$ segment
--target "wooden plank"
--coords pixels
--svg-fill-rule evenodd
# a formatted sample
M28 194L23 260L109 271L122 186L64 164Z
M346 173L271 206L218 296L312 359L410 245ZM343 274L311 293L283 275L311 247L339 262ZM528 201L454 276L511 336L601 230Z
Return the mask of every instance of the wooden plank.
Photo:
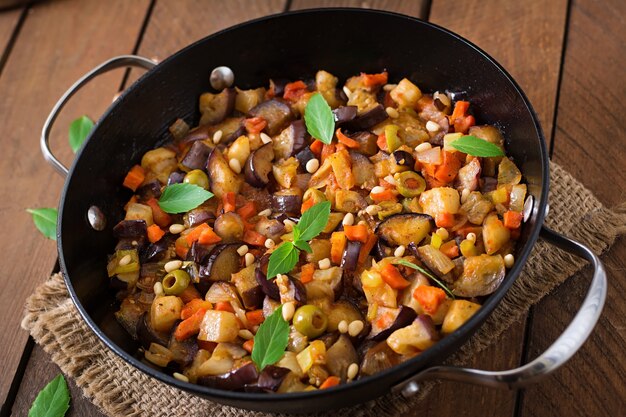
M626 180L620 169L626 165L626 135L620 127L623 123L620 110L626 105L626 85L623 81L626 59L623 54L626 31L623 21L626 11L626 3L619 1L574 0L571 6L569 28L561 87L553 158L567 169L595 193L601 201L610 206L623 203L626 197ZM607 301L601 318L593 334L580 351L562 368L539 385L526 389L521 416L578 416L623 415L626 408L626 363L623 358L626 335L624 320L626 305L623 301L626 285L623 279L626 268L626 240L622 237L603 258L608 273L609 285ZM569 323L579 307L587 288L591 272L588 267L584 272L569 280L535 308L529 350L530 357L534 357L545 349Z
M404 0L373 0L369 1L357 0L293 0L290 6L290 10L294 10L325 7L355 7L370 8L391 11L426 19L427 7L430 1L426 0L402 1Z
M0 12L0 56L4 57L3 52L6 53L6 49L9 44L11 38L17 26L21 16L23 12L23 8L19 8L3 12Z
M28 207L56 207L63 180L44 162L39 152L38 140L41 127L51 108L67 87L93 66L114 55L131 52L148 4L147 0L128 2L122 0L103 2L95 0L77 2L68 1L38 3L30 9L7 63L0 77L0 121L4 134L0 136L0 148L4 151L0 163L0 177L7 179L0 184L0 226L6 243L3 252L3 290L0 294L0 335L4 378L0 382L0 400L4 403L27 339L27 333L19 328L25 299L37 284L46 278L53 266L57 255L55 244L43 238L33 226L31 218L24 210ZM70 161L70 153L66 144L68 121L84 113L99 116L108 105L119 84L121 73L104 76L77 96L58 120L52 139L65 161Z

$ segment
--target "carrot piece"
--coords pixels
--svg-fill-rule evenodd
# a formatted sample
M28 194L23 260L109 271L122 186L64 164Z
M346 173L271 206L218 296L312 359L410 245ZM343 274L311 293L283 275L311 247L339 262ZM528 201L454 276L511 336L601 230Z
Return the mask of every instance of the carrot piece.
M195 298L190 300L190 301L186 303L181 311L181 320L185 320L195 314L198 310L202 309L209 310L213 308L211 303L200 298Z
M210 227L204 230L203 230L198 239L198 243L205 245L211 245L219 242L223 239L212 230Z
M452 182L456 177L459 171L462 166L462 162L457 155L462 154L458 152L452 153L453 152L444 151L443 153L442 164L438 165L435 171L434 178L441 182L448 183Z
M440 212L442 213L437 213L435 217L435 222L438 228L439 227L452 227L455 223L455 217L453 214L446 212Z
M242 344L242 346L247 352L252 353L252 352L254 345L254 339L249 339Z
M381 328L389 328L392 324L394 321L396 317L392 313L388 312L383 314L378 318L375 321L375 323L376 327Z
M466 238L469 233L473 233L478 236L482 234L482 227L478 226L467 226L460 228L456 231L456 235L463 238Z
M503 215L503 220L504 226L510 229L516 229L520 227L523 218L523 214L519 212L508 210Z
M225 311L229 312L234 313L234 310L230 302L226 301L220 301L215 304L214 310L219 311Z
M253 230L246 230L243 237L243 241L248 244L258 246L262 246L265 244L266 238L265 236Z
M290 101L297 101L307 90L307 85L303 81L299 80L291 83L286 84L284 89L283 98Z
M331 243L331 261L336 264L340 264L347 241L345 231L343 232L333 232L330 239Z
M321 153L321 162L323 163L325 159L336 152L336 146L333 144L324 144Z
M454 123L455 132L459 132L464 134L467 133L470 127L475 125L475 120L474 116L470 115L464 117L456 119Z
M304 265L303 265L301 269L300 281L304 284L311 282L313 280L313 276L315 269L315 268L313 263L308 263Z
M228 192L224 195L223 200L223 208L225 213L227 212L231 212L235 211L236 205L236 194L233 192Z
M194 285L188 285L182 292L178 294L178 296L185 304L190 302L195 299L202 299L202 297L199 292L195 287Z
M465 116L468 110L470 103L467 101L457 101L454 108L453 112L449 117L450 122L455 123L453 122L457 119Z
M247 319L250 326L251 325L252 326L259 325L264 322L265 318L262 309L256 309L258 310L249 311L245 313Z
M369 74L361 73L362 80L365 86L373 86L386 84L388 80L388 74L386 70L381 73L375 74Z
M403 289L410 286L410 282L405 279L397 268L392 264L388 264L383 267L381 271L381 275L383 279L388 285L394 289Z
M124 186L130 189L134 192L142 184L145 179L145 173L143 168L139 165L134 165L127 174L123 182L123 186Z
M340 142L346 146L350 148L357 148L359 147L359 143L355 140L351 138L350 138L341 132L341 128L336 129L336 135L339 141Z
M176 340L181 341L187 339L195 334L199 333L201 324L205 314L207 310L203 308L199 308L196 312L186 319L179 323L174 333Z
M326 378L326 380L320 385L319 389L326 389L335 386L339 385L341 381L339 377L335 376L330 376Z
M301 210L301 214L305 214L303 213L314 205L314 200L311 198L309 198L302 203Z
M319 158L321 154L323 147L324 143L321 141L316 139L311 143L310 148L313 154L314 154Z
M431 314L431 315L435 313L440 305L445 300L446 296L445 292L440 288L432 286L424 285L420 285L415 289L413 293L413 297L417 300L422 307L426 313Z
M256 207L254 202L250 201L245 204L240 208L236 210L237 213L244 221L253 216L256 215Z
M363 264L367 258L367 257L373 248L377 241L377 235L375 234L369 234L368 238L366 242L367 243L362 244L359 255L358 263Z
M377 141L376 143L380 150L387 152L388 150L386 137L384 133L380 133L382 134L378 135Z
M374 202L378 203L384 201L392 201L396 199L396 195L393 191L389 189L385 189L385 190L379 193L374 193L370 194L370 196Z
M246 119L245 118L244 125L248 133L257 134L261 132L267 125L267 121L262 117L255 117Z
M439 249L440 251L450 258L453 259L459 256L459 248L455 240L451 240L441 245Z
M185 236L185 240L190 247L194 242L198 240L203 231L209 229L210 227L207 223L203 223L190 230L190 232Z
M159 241L165 234L165 233L157 224L153 224L147 228L147 234L148 238L151 243L155 243Z
M344 231L346 236L348 240L353 241L358 241L362 243L366 243L368 239L369 233L368 228L363 224L358 224L356 225L344 225Z
M172 219L170 215L161 209L156 198L153 197L145 203L152 208L153 219L156 224L163 228L167 227L172 223Z
M188 245L185 237L183 236L182 236L176 240L175 243L175 252L178 257L182 259L185 259L190 245Z

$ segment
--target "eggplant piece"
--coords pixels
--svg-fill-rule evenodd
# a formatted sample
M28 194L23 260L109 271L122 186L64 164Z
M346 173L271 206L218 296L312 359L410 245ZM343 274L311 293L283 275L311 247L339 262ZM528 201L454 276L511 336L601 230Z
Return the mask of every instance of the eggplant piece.
M341 261L340 267L344 269L345 272L351 273L355 271L357 267L360 251L362 246L361 242L355 241L348 241L345 248Z
M255 226L255 231L260 234L275 241L280 241L280 237L285 233L285 228L284 224L280 221L276 219L272 219L261 217L258 221Z
M368 130L378 124L384 121L389 117L384 108L381 104L379 104L367 111L359 115L352 120L344 124L344 127L351 131L355 131Z
M238 213L232 212L225 212L216 218L213 228L216 234L221 238L223 243L228 243L239 242L243 238L245 230L244 231L245 225Z
M496 178L492 177L482 177L480 180L481 185L480 186L480 192L484 194L496 190L498 183Z
M201 293L206 293L213 282L220 281L230 281L231 275L240 269L240 257L237 252L238 244L226 244L222 245L217 245L210 253L206 262L200 266L199 273L200 281L197 286Z
M460 192L467 188L470 191L475 191L478 187L481 170L481 166L480 162L478 158L473 158L470 162L461 168L458 173L457 177L455 181L455 188Z
M392 153L396 164L400 166L406 166L411 168L412 170L415 165L415 160L411 153L401 150L397 150Z
M358 363L358 356L353 344L346 335L341 335L334 344L327 349L326 354L326 366L332 375L339 377L343 381L347 381L347 371L349 366L353 363Z
M306 166L307 162L317 157L313 154L313 153L309 147L304 147L303 149L298 152L295 156L296 158L299 162L302 167Z
M272 196L272 210L279 213L285 213L290 215L299 216L302 203L301 189L288 189L286 190L282 190L275 192Z
M260 374L258 378L257 386L264 391L276 392L282 383L287 374L291 371L287 368L271 365L267 365Z
M121 239L127 238L130 239L141 239L147 237L147 226L145 220L121 220L113 229L113 234L116 238Z
M193 361L199 349L197 342L195 337L191 337L185 340L179 341L174 336L174 330L171 334L169 341L168 348L172 353L172 360L183 368L189 366ZM178 328L178 325L173 328Z
M268 135L273 136L277 134L291 121L295 118L290 106L284 101L280 99L272 99L259 104L252 109L251 109L248 115L252 117L261 117L267 121L267 125L265 129Z
M282 279L276 278L275 282L278 287L279 291L280 302L284 304L287 302L295 302L298 304L302 305L307 303L307 290L300 281L288 275L283 274Z
M136 336L138 340L145 349L148 349L151 343L155 343L164 346L168 346L168 340L166 334L157 331L150 325L147 312L144 312L138 321L136 327Z
M190 211L184 215L185 223L191 228L201 224L206 223L210 221L215 219L215 213L211 211L205 207L200 207Z
M368 157L358 152L350 151L350 155L352 163L352 173L354 178L355 186L364 189L370 190L379 183L375 173L375 167Z
M184 179L185 175L185 173L180 171L174 171L169 175L167 183L168 186L174 184L182 183Z
M139 197L141 201L147 201L153 198L158 199L161 195L161 183L156 179L148 182L143 185L137 189L136 193Z
M332 301L339 298L343 291L343 269L339 267L333 267L323 270L319 269L314 271L313 280L306 285L306 290L307 298L314 299L326 299Z
M202 376L198 378L197 383L204 386L225 390L242 390L246 385L250 385L254 383L258 380L259 376L255 365L251 362L239 368L225 374L214 376L210 375L206 376Z
M197 264L204 264L206 261L210 253L209 248L201 244L196 241L192 245L187 254L186 261L194 262Z
M236 91L230 87L217 94L209 93L205 93L200 96L199 103L199 109L201 114L202 114L199 125L211 124L215 124L224 120L227 116L231 114L234 108L236 96Z
M360 375L362 376L373 375L397 365L402 362L402 357L392 350L385 341L383 341L370 347L364 353L360 368ZM369 346L363 343L362 347L366 348Z
M490 256L490 255L483 254L479 256L473 256L465 258L463 266L463 273L454 283L453 294L463 297L475 297L489 295L497 289L505 277L506 271L504 261L501 255Z
M427 349L435 344L439 339L439 335L430 316L422 314L409 325L399 329L394 332L388 337L386 342L392 350L399 354L406 355L413 355Z
M211 184L211 190L218 199L222 199L228 192L232 192L238 194L243 182L243 180L234 172L232 170L221 152L218 148L214 148L209 157L207 163L207 171L209 175Z
M350 121L354 120L357 115L358 110L357 106L341 106L331 111L335 119L335 123L337 127L338 127Z
M456 267L453 261L440 251L431 245L425 245L418 248L417 249L418 258L437 276L445 280L449 279L449 273Z
M337 331L339 322L344 320L349 323L358 320L365 322L365 319L357 307L351 302L346 300L342 300L332 304L328 312L327 311L328 320L327 331L332 332Z
M205 140L211 137L210 131L211 125L202 125L197 127L190 130L180 141L181 144L188 143L200 140Z
M267 143L251 153L245 165L245 177L247 182L252 186L260 188L265 187L269 181L268 173L272 172L272 162L275 155L272 143Z
M377 144L377 136L370 132L366 131L361 131L348 135L348 136L359 143L359 146L356 150L360 153L366 156L370 157L375 155L379 150Z
M228 145L241 136L246 134L247 132L244 125L245 121L245 117L229 117L220 123L213 125L208 128L208 137L212 139L217 131L222 131L222 136L219 142L220 145Z
M434 227L434 222L431 216L424 214L410 213L408 214L398 214L390 216L377 226L376 232L379 238L391 246L398 246L402 245L407 246L411 243L419 243L429 234Z
M166 234L163 238L156 242L155 243L151 243L144 248L145 249L140 250L140 264L143 266L144 263L151 262L158 262L162 260L167 256L169 248L172 242L172 234Z
M250 309L255 309L262 305L265 294L263 291L261 286L256 279L256 269L254 263L238 272L233 274L231 282L234 284L241 297L244 307Z
M272 90L273 89L275 97L282 97L284 93L285 86L291 82L287 79L283 78L280 78L276 79L270 79L270 90Z
M208 158L212 150L212 148L208 146L202 141L195 141L185 156L181 161L180 164L186 168L190 170L200 169L205 170Z
M407 326L413 322L417 316L417 314L412 308L402 305L399 309L395 309L378 306L377 316L381 316L389 313L396 314L396 316L392 324L387 328L379 328L376 324L378 320L372 320L372 328L368 338L377 341L384 340L396 330Z
M388 246L384 244L379 240L378 240L375 245L372 251L373 251L374 260L379 261L386 257L393 256L393 250Z
M305 147L310 136L307 131L304 121L300 119L293 122L278 135L279 136L274 137L272 142L275 155L277 159L286 159L294 155Z
M274 280L268 280L265 275L259 267L255 271L255 277L256 281L260 286L262 291L265 295L271 299L276 301L280 301L280 294L279 289L277 285Z

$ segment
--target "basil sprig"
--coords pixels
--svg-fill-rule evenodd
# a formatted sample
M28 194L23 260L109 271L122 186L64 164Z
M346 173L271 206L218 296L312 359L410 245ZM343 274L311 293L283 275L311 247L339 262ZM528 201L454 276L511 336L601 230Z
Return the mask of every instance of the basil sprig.
M251 357L253 361L260 371L268 365L271 365L280 360L284 353L288 343L290 328L289 324L284 319L282 313L282 304L260 325L254 339L254 343Z
M197 207L213 196L212 193L196 185L188 183L181 183L167 186L164 190L158 202L161 209L167 213L180 213L189 211Z
M307 104L305 110L304 118L307 130L311 136L321 141L326 144L330 144L332 140L335 129L335 121L334 116L330 107L324 98L320 93L312 95Z
M29 417L63 417L69 408L70 396L69 390L66 382L62 374L59 374L40 391L32 404L28 414Z
M404 259L400 259L395 263L405 266L409 267L418 271L425 275L440 286L442 289L450 295L450 297L454 299L455 297L451 290L443 283L432 274L423 268L415 264Z
M267 279L271 279L277 275L290 272L294 267L298 261L300 250L304 250L309 253L313 252L308 242L315 237L323 230L327 223L330 215L330 202L326 201L315 204L304 213L297 224L293 227L293 242L285 242L272 252L269 259Z
M82 145L91 131L94 125L94 123L88 116L84 115L73 121L70 125L68 136L69 136L69 145L75 154Z
M479 157L493 157L504 156L502 149L496 145L492 143L472 135L466 135L450 143L451 146L460 151L469 155Z
M36 208L34 209L26 209L26 211L32 215L33 221L38 230L46 237L49 239L56 240L56 236L57 222L58 212L56 208Z

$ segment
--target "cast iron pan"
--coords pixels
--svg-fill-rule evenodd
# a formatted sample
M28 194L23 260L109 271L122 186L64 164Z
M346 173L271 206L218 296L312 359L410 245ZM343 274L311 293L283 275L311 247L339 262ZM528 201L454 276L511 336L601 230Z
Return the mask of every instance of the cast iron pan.
M473 44L438 26L413 18L387 12L355 9L318 9L265 17L218 32L189 46L156 66L146 59L132 56L117 57L103 64L78 81L55 106L42 131L42 148L45 156L59 172L67 176L59 208L58 247L61 267L72 299L89 326L105 345L133 366L161 381L220 403L253 410L276 412L311 412L338 408L370 400L393 390L409 395L418 389L418 381L431 376L508 387L518 387L535 381L558 367L573 355L590 333L600 314L606 294L606 278L600 261L589 249L542 227L547 204L548 182L548 157L542 132L532 107L519 87L500 65ZM201 93L210 90L208 75L216 66L229 66L235 73L235 84L242 88L264 86L269 78L311 79L318 69L324 69L343 79L360 72L378 72L386 68L395 82L405 75L426 92L446 89L472 102L478 123L497 125L505 134L507 151L523 172L530 196L526 209L528 217L515 254L517 261L498 290L489 297L476 315L457 331L420 355L398 366L370 377L326 390L302 393L272 395L222 391L179 381L140 362L134 355L138 346L114 319L113 313L117 308L106 272L107 254L116 246L111 229L124 216L122 208L131 195L121 185L126 172L141 159L141 155L167 139L167 128L178 117L194 125L198 122L197 99ZM437 366L461 345L492 312L519 274L540 233L549 241L591 261L595 268L594 280L583 306L570 326L548 351L526 366L511 371L491 372ZM141 66L151 70L128 89L102 116L68 172L48 150L48 134L58 112L75 91L96 75L121 66Z

